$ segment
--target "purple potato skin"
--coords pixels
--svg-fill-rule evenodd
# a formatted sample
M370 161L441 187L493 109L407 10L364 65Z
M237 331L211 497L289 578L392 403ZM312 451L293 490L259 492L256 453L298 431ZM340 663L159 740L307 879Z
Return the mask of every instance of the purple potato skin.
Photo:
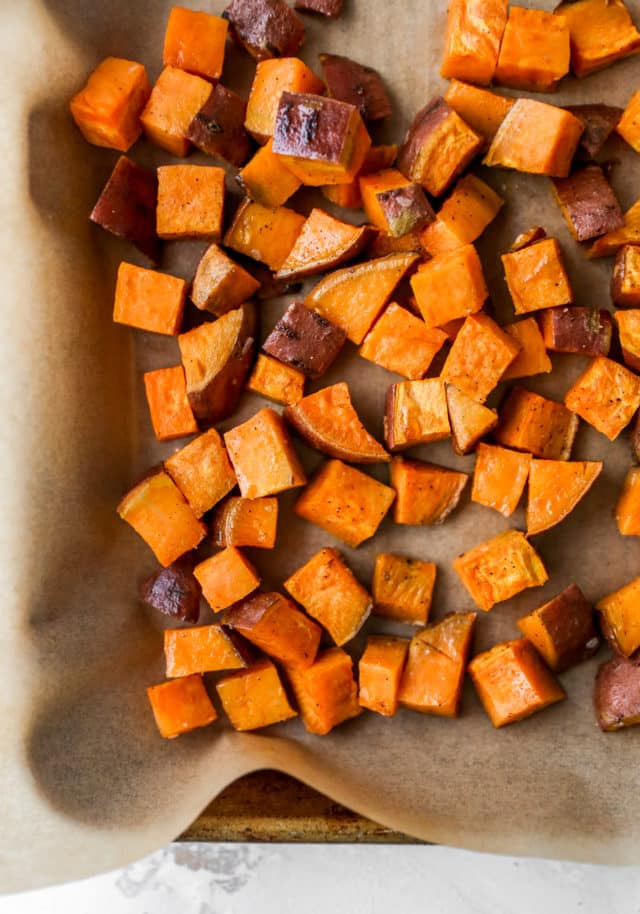
M623 213L614 191L600 166L592 163L563 179L552 179L555 196L570 230L576 240L581 242L591 240L604 234L622 227L624 223Z
M282 56L295 56L303 43L305 35L304 23L284 0L232 0L222 15L229 21L233 38L246 49L251 56L257 61Z
M367 121L381 120L391 115L392 109L390 101L380 75L375 69L363 65L344 56L322 53L319 57L329 97L354 105L358 108L363 119Z
M282 155L339 163L343 157L343 152L353 124L354 106L344 102L312 94L283 92L278 107L273 145L273 152Z
M594 691L594 705L598 724L601 730L609 732L640 724L640 657L630 658L614 657L599 667L596 677Z
M156 173L138 165L122 154L117 162L89 217L91 221L99 225L107 231L132 243L155 264L159 264L160 254L160 243L156 231L156 213L158 186Z
M612 317L609 311L575 306L561 306L544 310L539 318L546 346L549 350L556 352L571 353L593 356L607 356L611 347L613 327Z
M613 132L623 113L623 109L602 104L584 104L586 105L567 106L567 110L584 121L585 127L577 150L576 157L582 160L592 160L599 153L609 137Z
M437 96L428 103L415 117L398 152L397 167L410 180L414 179L413 171L420 152L428 136L444 121L454 112L442 96Z
M401 237L407 234L420 231L435 220L436 216L421 186L414 184L407 185L382 192L377 195L378 203L386 218L389 233L395 237Z
M263 351L284 363L298 369L311 379L316 379L326 372L338 355L346 339L346 333L316 312L309 310L300 302L294 302L287 310L263 344Z
M183 622L194 624L199 621L201 588L193 573L193 560L185 555L167 567L160 569L140 584L140 597L143 603L149 607Z
M337 18L342 14L343 6L343 0L296 0L295 9L299 11L317 13L332 18Z
M218 83L205 104L192 120L187 132L187 137L199 150L208 155L218 157L237 167L243 165L251 154L253 145L244 125L247 103L237 94Z

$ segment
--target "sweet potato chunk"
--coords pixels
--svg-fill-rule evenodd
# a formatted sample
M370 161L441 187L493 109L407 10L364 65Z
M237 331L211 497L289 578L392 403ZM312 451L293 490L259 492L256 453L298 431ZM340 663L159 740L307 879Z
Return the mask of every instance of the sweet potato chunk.
M239 633L250 642L278 661L290 667L306 668L312 665L316 656L322 633L320 626L303 614L290 600L278 593L259 593L230 607L223 616L223 623Z
M394 490L342 461L332 459L327 461L305 489L296 503L294 510L301 517L315 524L353 548L373 536L391 506L395 497Z
M600 626L602 633L616 652L623 656L628 657L634 654L640 647L640 578L635 578L618 590L604 597L595 605L600 614Z
M595 164L590 164L566 178L552 180L555 196L567 224L574 238L578 241L587 241L609 232L621 228L624 224L623 214L613 189L600 166Z
M426 380L406 381L391 385L387 391L384 421L384 432L385 440L390 451L395 452L417 445L447 438L451 433L444 382L439 378L431 378Z
M640 412L634 420L630 435L631 441L631 449L634 460L638 463L640 463Z
M234 639L232 634L219 625L208 625L184 629L169 629L164 631L164 647L167 679L199 673L247 668L252 657L247 650L243 648L239 639Z
M589 366L565 395L564 402L567 407L602 433L610 440L614 440L629 423L640 406L640 378L626 368L611 360L604 357L597 357L592 360Z
M557 596L528 615L518 620L517 624L523 634L531 642L550 668L557 673L563 672L594 655L600 646L600 639L595 628L593 607L586 599L578 586L573 583Z
M498 59L499 49L507 19L507 0L454 0L449 5L446 31L444 57L440 72L444 78L455 78L485 85L491 84Z
M496 411L492 410L473 399L453 385L445 384L446 396L454 450L461 455L467 454L474 449L477 443L498 424L498 415Z
M229 718L233 728L238 731L250 731L279 723L297 716L297 712L292 708L282 683L277 669L271 661L265 659L256 663L248 669L233 673L220 679L215 686L224 710Z
M599 667L596 677L594 693L594 703L598 724L601 730L608 732L640 724L640 658L632 659L614 657Z
M166 471L181 491L197 517L201 517L234 488L237 482L221 437L215 429L211 429L190 442L167 459L164 465Z
M515 239L509 249L509 253L519 251L546 238L547 236L545 229L539 226L534 226L529 229L519 234Z
M421 233L420 239L423 246L433 257L462 247L475 241L496 216L504 204L504 200L484 182L472 174L467 174L458 181L452 193L443 204L436 217Z
M456 319L466 317L481 310L488 296L488 292L480 259L473 244L466 244L450 252L440 254L422 265L411 278L411 285L418 307L427 327L437 327Z
M618 326L619 336L623 359L626 366L636 372L640 372L640 309L626 310L628 311L617 312L614 317Z
M486 145L490 143L507 113L516 100L452 78L444 97L447 102L475 132L485 138Z
M287 670L305 728L311 733L319 735L326 735L336 726L360 714L361 709L358 703L358 690L353 676L352 661L348 654L337 646L321 653L310 668L303 670Z
M577 158L591 161L597 156L614 130L623 113L623 109L602 104L567 105L567 110L584 121L585 126L576 155Z
M148 101L140 117L147 138L154 144L176 156L183 157L187 155L191 145L187 136L192 121L208 100L212 92L212 85L203 78L168 65L159 76L152 90Z
M636 152L640 152L640 89L632 95L616 127L618 133Z
M90 75L86 84L70 101L71 116L87 141L98 146L116 149L125 152L135 143L141 132L140 115L149 97L151 91L145 68L142 64L121 58L106 57Z
M458 716L463 682L472 641L476 617L474 612L462 613L449 613L440 622L417 632L411 640L407 661L401 683L399 697L400 704L413 710L452 718Z
M474 472L471 500L475 502L498 511L506 517L511 516L518 505L528 478L532 455L517 452L495 445L480 443L477 448L477 456Z
M409 181L396 169L387 169L377 173L363 176L359 180L364 209L368 219L383 232L396 237L401 237L412 232L419 231L434 220L435 216L421 186Z
M193 559L189 556L183 556L165 568L160 569L140 584L139 595L142 602L147 606L166 615L187 623L197 623L199 617L201 589L193 573Z
M222 74L228 25L227 19L204 12L199 12L174 5L170 11L165 35L163 51L163 65L176 67L211 80L218 80Z
M599 461L534 460L530 463L529 482L529 497L527 509L527 532L529 536L540 533L559 523L567 517L589 490L602 470L603 464Z
M407 178L421 185L433 196L441 196L469 164L482 147L484 140L448 104L442 97L436 97L417 114L398 153L397 167Z
M505 276L516 314L523 314L567 304L574 300L558 242L555 238L545 238L538 241L502 255L501 258L505 272Z
M240 171L236 177L237 181L249 198L265 207L276 208L283 205L300 187L302 182L283 164L281 157L273 153L271 139L266 144L259 149L252 158Z
M124 496L117 508L118 513L147 543L162 566L169 566L178 558L196 547L206 535L206 527L198 519L178 488L167 474L161 471L145 479Z
M372 607L372 598L357 580L337 550L330 548L323 548L287 579L283 586L297 602L328 631L335 643L340 646L351 640L358 632L370 614Z
M300 302L293 302L276 324L273 330L263 344L263 351L301 372L314 381L327 371L342 349L346 336L345 331L317 312L306 307Z
M217 715L206 691L201 675L194 674L189 676L169 681L147 688L147 693L158 729L162 737L171 739L197 728L206 726L217 719Z
M159 263L159 243L156 231L157 178L155 173L138 165L125 156L120 156L89 217L91 221L99 225L107 231L132 243L154 263Z
M247 596L257 589L260 584L260 577L251 562L236 547L227 547L194 567L194 574L201 585L203 596L215 614Z
M276 271L281 268L301 231L305 220L303 216L285 207L270 208L246 199L240 205L224 238L224 245L242 254L264 263L272 270Z
M259 354L252 373L247 383L247 389L274 401L286 405L298 403L304 396L305 375L300 371L269 356L263 354Z
M528 588L540 586L549 579L541 559L522 533L516 530L507 530L480 544L452 561L452 565L467 590L478 607L484 611L489 611L497 603L507 600Z
M220 158L237 167L241 166L249 158L251 143L244 126L247 102L236 93L217 83L206 101L193 117L186 131L186 137L194 146L207 155Z
M225 191L225 169L213 166L175 165L158 167L158 201L156 217L158 236L164 239L176 239L188 238L221 240Z
M236 496L230 496L216 510L212 525L212 537L216 546L223 547L229 546L263 548L271 549L275 547L277 530L278 508L277 497L268 497L252 499Z
M232 0L223 13L229 21L233 37L242 45L253 58L259 61L270 58L282 56L294 56L302 45L305 34L304 24L300 18L288 5L284 0Z
M387 553L381 553L376 556L372 586L372 591L374 606L373 611L375 615L417 625L425 625L428 619L431 606L437 569L434 563L404 557Z
M524 719L556 702L564 699L566 694L551 672L544 664L526 637L495 645L492 649L476 656L470 663L468 669L479 697L491 721L496 728Z
M556 9L555 14L564 20L570 30L571 44L571 67L576 76L582 77L635 53L640 49L640 33L636 30L623 0L578 0L578 2L564 2Z
M617 251L611 285L611 294L613 302L617 308L640 308L640 245L630 244L625 244ZM617 315L616 320L620 321L623 316Z
M472 398L482 403L496 386L509 366L513 362L520 350L520 345L485 314L473 314L466 318L465 323L457 335L442 370L441 378L455 386Z
M233 261L215 242L204 253L198 265L191 289L190 298L200 310L207 310L218 316L235 309L250 298L259 289L260 283L238 264Z
M567 110L531 99L520 98L515 101L494 136L483 163L490 166L501 166L523 172L561 177L567 176L584 127L583 121Z
M364 121L377 121L388 117L393 111L380 74L373 68L360 64L350 58L333 54L321 53L319 57L326 86L329 97L348 103L357 107Z
M546 348L552 351L595 356L608 355L612 337L612 320L610 312L606 310L581 307L558 307L543 310L538 318Z
M396 493L396 499L394 507L394 520L397 524L427 526L442 524L458 505L462 492L468 481L468 474L454 471L422 461L393 458L391 466L391 483Z
M224 433L225 443L238 480L241 496L248 498L255 498L273 495L306 484L306 477L280 414L269 408L263 408L247 421Z
M535 317L524 319L503 327L503 330L511 336L521 346L521 350L503 375L503 380L532 376L538 374L551 372L552 364L547 352L544 340Z
M186 296L186 283L183 279L136 266L123 261L118 268L114 305L113 320L117 323L121 323L139 329L166 335L177 335L181 324Z
M416 262L417 254L399 253L342 269L328 275L319 282L305 298L306 307L315 310L344 330L348 339L359 346L375 320L392 295L397 285Z
M376 258L386 256L390 254L402 252L424 254L424 249L420 240L420 232L411 232L403 236L397 237L381 232L377 232L373 240L369 245L367 249L368 255L372 258Z
M180 335L178 341L187 382L187 393L193 412L199 421L210 424L217 422L233 413L241 396L244 382L249 372L254 355L257 319L253 303L245 303L240 307L225 314L212 323L206 323Z
M423 321L395 303L390 303L365 338L358 352L362 357L389 370L405 376L411 380L419 380L426 374L435 356L441 349L447 338L445 333L436 328L428 328Z
M318 208L314 208L305 222L293 247L277 273L277 277L291 280L298 279L331 269L356 257L366 246L372 236L372 230L367 226L355 226L335 218Z
M336 18L341 15L343 6L343 0L296 0L294 5L297 10L316 13L332 18Z
M184 371L181 365L147 372L143 376L146 395L154 434L157 440L164 441L186 436L198 432L197 424L187 398Z
M278 105L283 91L298 93L322 93L324 87L322 82L304 62L296 57L261 60L257 65L247 105L245 126L249 133L260 143L265 143L274 136Z
M337 205L345 208L358 209L362 207L362 201L359 184L359 177L392 167L397 155L397 145L372 145L369 149L358 173L351 182L344 184L325 185L320 189L324 197Z
M616 507L616 520L619 532L623 535L640 535L640 468L634 467L629 470L625 478L624 485Z
M309 445L332 457L354 463L376 463L389 461L389 455L374 437L369 434L363 425L352 403L348 385L343 381L304 397L294 405L287 406L283 412L284 418Z
M398 706L398 697L402 675L404 670L409 644L407 639L383 636L370 636L367 640L366 648L359 662L359 705L387 717L395 716Z
M596 240L588 251L588 258L595 258L615 254L623 245L632 244L640 244L640 199L624 214L624 224L622 228L607 233Z
M554 460L569 460L579 422L577 416L563 405L525 389L516 387L512 390L500 411L500 422L494 433L495 440L500 444L518 450L527 451L537 457Z
M512 88L537 92L551 92L556 90L559 82L569 71L570 59L570 46L569 29L563 20L544 10L511 6L501 45L495 76L496 83Z

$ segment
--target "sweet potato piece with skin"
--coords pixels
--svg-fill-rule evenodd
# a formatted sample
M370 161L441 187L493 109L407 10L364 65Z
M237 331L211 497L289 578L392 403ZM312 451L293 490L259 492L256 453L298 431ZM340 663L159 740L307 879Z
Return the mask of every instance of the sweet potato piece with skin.
M584 77L640 50L640 33L636 30L623 0L578 0L578 2L565 2L556 8L555 15L564 20L570 30L571 44L571 64L574 74L578 77Z
M595 356L608 354L611 346L613 322L609 311L583 307L559 307L544 310L539 314L538 319L546 348L552 351Z
M568 460L579 424L578 417L563 405L523 388L516 387L512 389L500 411L500 421L493 436L498 443L507 447L528 452L539 458L555 460Z
M322 94L324 87L323 83L303 61L296 57L261 60L257 65L247 105L245 128L259 143L266 143L274 134L278 107L283 90L298 93Z
M519 251L548 237L544 228L537 226L533 226L533 227L519 234L515 239L509 249L509 253Z
M476 240L497 215L504 203L503 199L491 188L473 174L467 174L458 181L452 193L446 200L437 214L436 219L423 230L420 236L421 243L426 251L434 257L440 254L455 250Z
M530 536L538 534L556 525L567 517L589 490L602 470L603 464L599 461L571 461L539 460L531 460L529 475L529 497L527 509L527 534Z
M640 535L640 468L634 467L629 470L625 478L623 488L616 506L616 521L619 532L623 535Z
M613 315L618 327L619 338L622 351L623 361L627 367L636 372L640 372L640 309L633 309L625 311L618 312Z
M373 323L389 300L397 286L418 259L416 254L399 253L335 271L322 279L305 298L305 307L315 310L343 329L349 339L357 345L361 344Z
M398 696L410 641L406 639L374 635L368 638L365 650L359 662L359 705L387 717L395 716L398 706Z
M165 469L184 495L196 516L200 517L216 504L236 486L237 481L221 437L215 429L211 429L190 442L167 459L164 464Z
M215 614L225 609L255 591L260 586L260 577L251 562L235 547L228 547L195 566L194 574L202 589L203 596Z
M373 233L369 226L355 226L335 218L318 208L314 208L308 217L293 247L276 275L283 279L296 280L334 268L358 256L367 245Z
M372 591L374 606L373 611L374 615L416 625L425 625L428 619L431 606L437 569L434 563L386 553L376 555L372 585Z
M500 512L505 517L511 516L516 509L523 493L529 474L531 455L484 443L477 445L477 457L474 470L471 500Z
M163 65L176 67L213 81L219 79L222 74L228 26L227 21L221 17L175 6L170 10L163 48Z
M372 145L369 149L358 173L351 182L344 184L322 186L321 191L324 197L335 204L344 208L358 209L362 207L362 201L359 184L360 177L391 167L396 159L398 146L394 145Z
M158 78L140 118L145 133L149 141L177 157L185 157L190 149L190 142L187 136L192 121L201 110L212 93L212 85L202 78L173 67L167 66Z
M577 585L572 584L550 601L517 621L517 625L552 670L557 673L563 672L591 657L596 653L600 645L600 639L594 625L594 610Z
M158 264L160 256L160 246L156 231L156 213L158 182L155 173L138 165L125 156L120 156L90 215L90 220L111 233L132 243L153 262Z
M507 530L480 544L452 561L452 565L467 590L478 607L485 612L490 611L495 604L507 600L528 588L540 586L549 579L541 559L522 532L515 530Z
M300 371L308 378L316 380L326 372L339 354L346 338L345 331L317 312L306 307L300 302L293 302L276 324L274 328L263 344L263 351L284 363Z
M297 515L315 524L353 548L357 546L374 535L395 499L394 490L342 461L331 459L325 463L300 496L294 508Z
M640 244L640 199L624 214L624 224L622 228L609 232L597 239L588 250L587 255L590 259L616 254L623 245L633 245Z
M614 657L599 667L596 677L594 691L594 704L598 724L601 730L610 732L640 724L640 658L630 659Z
M207 155L220 158L237 167L243 165L249 157L251 149L251 142L244 126L247 103L241 96L218 83L213 89L209 97L190 122L186 132L186 138L198 149Z
M285 405L297 404L304 396L305 375L296 369L264 354L259 354L252 373L247 383L247 389L264 397Z
M283 206L275 208L265 207L247 198L240 205L224 238L224 245L255 260L263 262L273 271L279 270L293 247L301 231L305 221L303 216Z
M225 170L216 166L174 165L158 167L158 202L156 215L157 231L160 238L172 240L187 238L220 240L222 233L225 192Z
M259 149L252 158L240 171L236 177L237 182L250 199L264 206L274 208L281 206L301 187L301 182L283 163L281 157L274 154L272 150L272 140L269 141Z
M245 303L239 308L228 312L212 323L205 323L179 336L178 341L187 382L187 395L193 411L199 422L210 424L220 421L233 413L241 396L245 380L251 367L255 350L257 317L253 303Z
M617 132L636 152L640 152L640 89L632 95L616 127Z
M392 107L381 77L375 69L358 63L350 58L333 54L321 53L319 57L328 96L357 107L364 121L379 121L391 115Z
M624 224L623 214L613 189L600 166L595 164L590 164L565 178L552 180L554 194L573 237L580 242L590 240L611 231L621 228Z
M441 372L442 379L451 383L473 399L483 403L505 373L520 351L520 344L504 331L490 318L484 314L475 314L466 318L465 323L457 335Z
M366 464L388 462L391 458L379 443L364 427L352 403L347 382L340 382L305 397L294 405L285 406L283 417L310 446L332 457L349 462Z
M232 35L254 59L260 61L269 58L295 56L304 41L305 31L304 24L300 18L288 5L284 0L232 0L222 15L229 20Z
M474 449L477 443L498 424L498 416L497 412L474 400L462 391L450 384L446 384L445 389L454 450L461 455L465 455Z
M567 105L567 110L584 121L585 126L576 155L577 158L591 161L597 156L614 130L623 112L622 108L601 104Z
M551 672L544 664L529 641L524 638L497 644L490 650L478 655L469 663L468 670L479 697L491 721L496 728L519 721L565 698L566 694Z
M180 365L144 373L143 378L153 431L157 440L164 441L187 436L198 431L197 424L187 398L185 377L183 367Z
M516 315L525 314L534 311L568 304L573 301L573 295L559 245L555 238L545 238L501 255L506 280Z
M474 245L466 244L450 252L440 254L421 266L419 270L411 278L411 287L414 293L418 307L427 327L439 327L453 320L466 317L481 310L488 296L488 292L480 259Z
M294 6L296 10L307 12L316 13L332 18L336 18L341 15L343 6L343 0L296 0Z
M544 10L511 6L500 49L498 62L494 77L496 83L512 88L537 92L552 92L556 90L559 82L569 71L570 61L570 42L569 29L563 20Z
M351 640L361 628L372 610L372 597L357 580L337 550L332 548L323 548L290 576L284 583L284 587L294 599L304 607L306 611L324 627L339 647Z
M602 633L614 651L622 656L627 657L634 655L640 646L640 578L636 578L631 581L616 591L604 597L595 605L600 614L600 626Z
M275 547L276 541L278 513L278 501L276 497L267 497L252 499L235 496L230 496L216 510L212 524L212 538L215 545L223 548L229 546L263 548L271 549Z
M626 244L617 251L611 283L611 299L617 308L640 308L640 245ZM615 320L619 320L618 315Z
M405 376L410 380L419 380L426 374L435 356L443 346L447 338L445 333L435 328L427 328L424 322L396 303L391 303L378 319L365 338L358 352L362 357L389 370Z
M205 252L199 262L191 288L190 297L198 309L209 311L218 317L238 307L252 297L261 284L238 264L233 261L215 242Z
M220 679L215 686L222 705L234 729L238 731L250 731L279 723L297 716L297 712L291 706L277 669L271 661L264 659L254 664L251 668L234 673Z
M384 419L384 435L387 446L392 453L417 445L445 439L451 434L444 383L439 377L424 380L399 382L390 386L387 392Z
M146 606L183 622L194 624L199 621L201 589L193 573L193 559L189 556L184 556L167 567L158 570L140 584L139 593L140 599Z
M358 703L358 690L353 676L352 661L349 655L340 648L336 647L323 652L318 656L314 665L305 670L287 670L288 676L298 705L301 718L308 732L319 735L326 735L336 726L360 714L362 710Z
M262 408L250 419L226 432L223 437L236 474L242 497L255 498L278 494L284 491L304 485L307 480L281 416L270 408Z
M507 0L453 0L449 5L446 30L444 55L440 75L448 79L454 78L484 85L490 84L495 72L501 42L507 19Z
M391 483L396 493L396 500L394 506L394 520L398 525L429 526L443 523L457 506L469 478L468 474L458 472L417 460L408 460L396 457L391 462Z
M319 647L322 631L320 627L297 608L292 601L278 593L259 593L230 607L223 616L223 624L230 627L270 656L289 667L306 668L313 664Z
M247 647L243 647L241 640L219 625L207 625L184 629L169 629L164 631L164 647L167 679L199 673L238 669L247 667L253 658Z
M113 321L138 329L168 335L177 335L182 321L187 284L183 279L136 266L123 261L119 265L116 284L113 317Z
M411 183L396 169L388 169L383 171L360 178L360 187L365 213L370 222L381 230L395 237L401 237L409 233L422 230L435 219L434 213L420 185Z
M158 729L162 737L171 739L197 728L206 726L217 719L217 714L206 691L201 674L192 675L172 680L147 688L147 693Z
M485 138L486 145L490 143L507 113L516 100L452 78L444 97L446 101L475 132Z
M377 232L373 240L369 245L367 249L368 256L373 259L400 252L415 253L422 255L425 253L420 240L420 232L411 232L403 236L397 237L381 232Z
M566 406L603 434L610 440L614 440L629 423L640 406L640 378L626 368L611 360L604 357L596 357L566 394L564 400Z
M502 380L527 377L542 373L549 373L552 369L552 364L546 350L545 342L535 317L524 319L503 327L504 331L520 344L521 350L503 375Z
M86 84L71 100L69 108L73 119L87 141L98 146L117 149L124 153L135 143L141 132L140 115L149 97L151 90L145 68L142 64L121 58L106 57L90 75Z

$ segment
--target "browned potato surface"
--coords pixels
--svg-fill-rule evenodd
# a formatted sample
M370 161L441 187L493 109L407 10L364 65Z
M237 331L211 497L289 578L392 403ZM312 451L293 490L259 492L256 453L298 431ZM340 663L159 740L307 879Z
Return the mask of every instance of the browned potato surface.
M541 311L538 317L546 347L552 351L597 356L608 356L612 338L612 317L609 311L575 306L562 306Z
M384 119L392 113L391 105L380 74L374 69L343 56L324 53L319 55L328 95L332 98L357 106L364 120L373 121Z
M607 140L614 130L623 113L623 109L603 104L583 104L585 105L568 106L567 110L583 120L586 125L578 147L577 156L583 159L593 159L601 150Z
M156 231L156 212L158 185L156 173L141 167L125 156L120 156L90 215L90 220L115 235L131 242L154 263L159 263L160 244Z
M139 592L141 600L148 606L164 614L188 623L197 623L200 610L201 587L193 574L193 561L190 556L184 556L167 567L161 569L141 583Z
M613 189L599 165L591 164L575 172L566 178L552 179L555 195L568 226L575 239L579 241L586 241L622 227L624 223L622 211Z
M295 9L308 12L313 12L321 14L331 18L336 18L341 15L343 6L343 0L296 0Z
M222 14L229 20L232 35L248 52L256 61L280 56L295 56L304 41L305 30L303 22L284 0L233 0Z
M301 371L309 378L316 379L326 372L340 352L346 338L345 332L316 312L306 308L301 302L293 302L263 344L263 351L285 363Z
M240 96L218 83L204 105L192 120L188 128L186 136L199 150L208 155L219 157L237 167L243 165L249 157L253 145L244 126L247 104Z
M614 657L599 667L595 682L594 695L594 703L598 724L603 731L612 731L640 724L640 658L630 658Z

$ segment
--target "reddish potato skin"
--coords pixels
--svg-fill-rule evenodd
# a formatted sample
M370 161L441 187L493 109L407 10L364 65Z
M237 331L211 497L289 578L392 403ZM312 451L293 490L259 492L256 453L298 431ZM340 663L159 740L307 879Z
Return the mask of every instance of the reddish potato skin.
M623 109L602 104L584 104L586 105L567 106L567 110L584 121L585 127L577 151L577 158L585 160L591 160L599 153L607 140L613 132L623 113Z
M640 658L630 658L614 657L599 667L596 677L594 691L594 704L598 725L602 731L611 732L640 723Z
M238 168L247 161L252 150L252 143L244 125L247 103L237 94L218 83L205 104L192 120L187 132L187 138L202 152L208 155L219 157Z
M350 128L354 106L338 100L312 94L283 92L279 104L272 150L277 154L310 159L319 159L326 162L340 162L346 136Z
M332 18L336 18L341 15L343 7L343 0L296 0L295 9L303 11L317 13Z
M435 214L421 186L416 184L407 184L406 186L385 191L377 195L378 203L386 218L389 228L389 233L395 237L401 237L410 233L420 231L436 219Z
M305 31L304 24L300 18L288 5L284 0L232 0L222 15L229 21L232 35L236 41L242 45L252 57L258 61L280 56L295 56L304 41Z
M184 622L195 624L199 620L201 588L193 573L194 562L190 556L184 556L167 567L159 570L140 584L139 595L143 603L153 609Z
M407 177L412 179L414 165L426 138L445 120L449 117L453 111L443 97L438 96L426 105L415 117L398 152L397 161L397 168Z
M316 312L308 309L300 302L294 302L277 323L262 347L264 352L297 369L311 379L315 380L325 373L338 355L346 339L346 333Z
M562 306L545 310L539 314L539 321L547 348L556 352L573 353L594 356L608 356L612 340L613 322L610 312L583 307Z
M123 155L118 160L90 215L90 220L115 235L131 242L155 264L159 264L160 252L160 242L156 233L156 213L158 186L156 173L142 167Z
M319 57L329 97L351 104L358 108L363 120L374 121L383 119L391 115L392 107L380 75L376 70L345 57L338 55L322 53Z
M634 255L638 250L638 246L626 244L618 249L615 259L611 282L611 294L612 300L617 308L636 308L640 307L640 293L634 290L624 291L624 287L627 277L628 261L627 259L628 255Z
M568 178L552 178L555 195L564 216L576 241L586 241L622 227L624 220L621 208L613 190L602 169L599 165L592 164L572 173Z

